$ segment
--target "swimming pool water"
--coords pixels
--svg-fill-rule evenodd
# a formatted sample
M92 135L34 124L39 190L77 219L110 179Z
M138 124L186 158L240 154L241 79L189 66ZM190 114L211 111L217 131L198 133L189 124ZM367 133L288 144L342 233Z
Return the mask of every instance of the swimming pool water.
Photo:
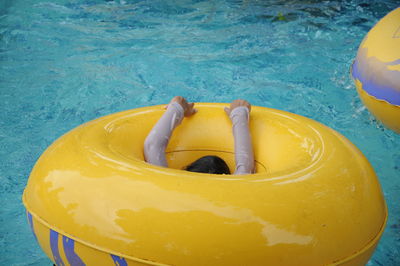
M59 0L55 1L27 0L1 0L0 5L0 160L0 265L50 265L51 263L37 245L26 220L21 196L34 163L47 146L67 131L89 120L118 111L144 106L166 103L173 95L182 95L195 102L228 102L237 98L247 98L252 104L285 110L312 118L334 128L355 143L370 161L379 177L389 209L389 220L380 244L368 265L400 265L400 136L385 128L371 116L359 100L349 74L349 67L365 34L385 14L400 5L398 1L361 0L341 1L298 0L234 1L221 0L199 1L182 0L168 1L141 1Z

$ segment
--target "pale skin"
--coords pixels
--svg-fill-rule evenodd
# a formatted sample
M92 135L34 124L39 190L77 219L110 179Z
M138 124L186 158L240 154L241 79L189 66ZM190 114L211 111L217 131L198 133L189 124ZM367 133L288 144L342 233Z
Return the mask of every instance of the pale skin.
M242 106L244 106L248 108L249 112L251 111L251 106L249 102L245 100L239 99L232 101L229 108L227 107L224 109L228 116L230 116L231 112L236 108Z
M179 103L182 107L184 111L184 116L187 117L188 117L196 113L197 111L198 110L194 108L194 103L188 103L186 99L184 97L180 96L176 96L174 97L173 97L169 104L175 102ZM168 108L168 104L165 108L166 109Z

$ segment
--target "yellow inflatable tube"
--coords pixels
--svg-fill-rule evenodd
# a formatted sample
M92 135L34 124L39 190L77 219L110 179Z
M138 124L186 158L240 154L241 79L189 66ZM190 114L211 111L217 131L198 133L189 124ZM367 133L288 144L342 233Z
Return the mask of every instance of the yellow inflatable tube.
M376 24L366 36L361 44L356 58L352 66L351 73L354 80L359 95L363 102L373 115L389 128L400 134L400 7L387 15Z
M387 210L379 183L373 169L359 150L340 134L317 122L291 113L254 106L251 115L251 131L257 165L257 174L243 176L202 174L178 170L203 155L218 155L227 161L233 171L234 162L231 123L223 111L224 104L204 104L196 104L199 113L184 120L174 133L167 150L169 164L173 169L154 166L143 161L143 140L164 111L162 106L147 107L114 114L87 123L64 135L50 146L39 159L32 172L23 196L29 222L35 237L46 254L59 265L298 265L363 265L369 260L383 232L387 216Z

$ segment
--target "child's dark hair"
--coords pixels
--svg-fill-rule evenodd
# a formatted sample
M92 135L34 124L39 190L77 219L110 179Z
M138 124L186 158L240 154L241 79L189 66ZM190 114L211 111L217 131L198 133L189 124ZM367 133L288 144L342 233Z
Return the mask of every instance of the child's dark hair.
M193 172L203 173L216 174L230 174L230 172L229 168L225 162L224 160L217 156L204 156L197 160L192 163L185 168L185 170Z

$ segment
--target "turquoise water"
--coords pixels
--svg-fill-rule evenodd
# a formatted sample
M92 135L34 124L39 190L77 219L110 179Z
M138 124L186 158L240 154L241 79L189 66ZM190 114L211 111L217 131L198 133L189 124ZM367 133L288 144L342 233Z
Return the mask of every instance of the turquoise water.
M67 131L89 120L118 111L144 106L166 103L173 95L182 95L195 102L228 102L237 98L247 98L252 104L285 110L312 118L334 128L354 142L368 158L378 174L389 209L389 218L385 233L369 265L400 265L400 136L386 129L370 115L359 100L348 72L361 40L378 19L400 4L397 0L377 1L358 0L346 1L289 0L271 1L188 1L117 1L73 0L68 1L0 0L0 166L0 265L51 265L39 248L29 228L21 201L22 192L34 163L47 146Z

